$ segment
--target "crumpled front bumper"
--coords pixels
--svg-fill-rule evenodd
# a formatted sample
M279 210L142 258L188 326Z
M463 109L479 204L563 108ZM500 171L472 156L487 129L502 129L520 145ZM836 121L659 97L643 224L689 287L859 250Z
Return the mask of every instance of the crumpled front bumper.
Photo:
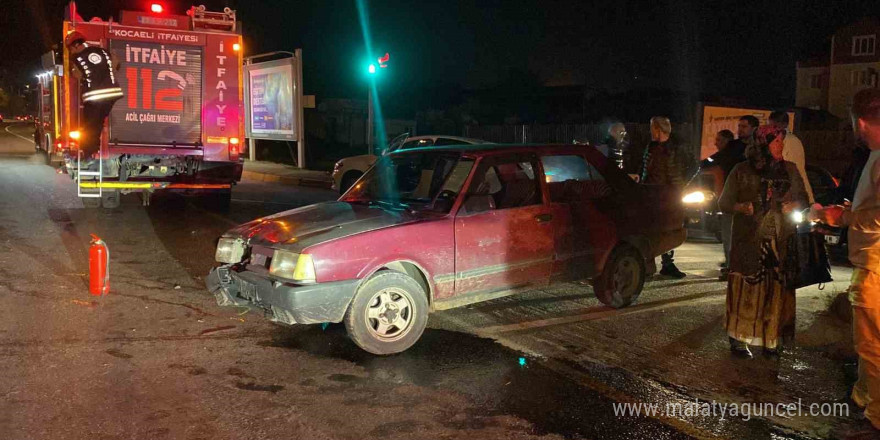
M271 321L289 324L312 324L330 322L341 322L346 311L356 291L359 280L352 280L304 285L287 284L271 280L268 276L245 270L241 272L231 270L229 266L221 266L211 270L206 279L206 287L215 297L219 306L237 306L258 307L264 310Z

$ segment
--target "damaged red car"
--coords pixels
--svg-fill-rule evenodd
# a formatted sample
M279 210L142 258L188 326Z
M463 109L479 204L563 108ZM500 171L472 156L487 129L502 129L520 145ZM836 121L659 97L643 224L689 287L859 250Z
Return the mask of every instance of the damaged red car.
M655 271L653 258L680 245L686 236L680 190L673 187L638 185L593 147L578 145L522 146L481 144L406 150L383 157L337 201L311 205L248 222L225 233L218 242L215 259L222 265L212 270L206 284L220 304L263 308L270 320L287 324L344 323L352 341L374 355L405 351L421 337L430 312L481 302L562 281L589 279L599 300L612 307L626 307L638 298L647 276Z

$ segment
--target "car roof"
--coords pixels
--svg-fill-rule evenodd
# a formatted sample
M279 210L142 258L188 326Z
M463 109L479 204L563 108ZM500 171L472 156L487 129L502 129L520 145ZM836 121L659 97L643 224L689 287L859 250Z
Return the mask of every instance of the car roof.
M407 137L404 142L408 142L416 140L425 140L432 139L430 140L441 138L454 140L471 143L472 144L485 144L489 142L479 139L463 137L459 136L443 135L420 135L418 136Z
M445 146L433 146L421 147L395 151L391 155L404 154L423 151L428 152L457 152L479 154L488 154L500 152L515 152L525 150L534 150L538 151L545 150L572 149L572 150L583 149L591 149L595 151L595 147L585 145L569 144L512 144L490 143L483 143L481 144L455 145Z

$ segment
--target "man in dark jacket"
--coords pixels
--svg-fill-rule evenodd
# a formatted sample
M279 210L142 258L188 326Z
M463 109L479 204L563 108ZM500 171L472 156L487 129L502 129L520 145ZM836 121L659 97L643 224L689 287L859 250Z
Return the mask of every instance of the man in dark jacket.
M670 137L672 130L670 119L664 117L653 117L650 122L652 141L645 150L643 154L640 181L645 184L672 185L682 188L687 184L693 173L694 163L692 158L685 149L676 144ZM682 278L687 276L674 265L674 250L661 256L662 267L660 271L661 275L677 278Z
M733 168L739 163L745 161L745 151L755 144L755 133L759 125L759 120L750 114L739 118L737 129L738 139L729 142L725 148L703 161L701 167L716 165L722 169L725 181ZM727 281L728 265L730 254L732 219L733 215L725 213L721 217L721 235L725 259L721 266L721 273L719 277L720 281Z

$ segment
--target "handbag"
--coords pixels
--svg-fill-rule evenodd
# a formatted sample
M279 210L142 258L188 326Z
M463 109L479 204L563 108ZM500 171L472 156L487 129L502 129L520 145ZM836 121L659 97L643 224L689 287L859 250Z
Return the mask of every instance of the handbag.
M797 289L817 284L827 283L832 281L831 273L824 242L824 237L821 233L813 231L810 225L807 221L805 225L798 225L797 232L788 239L786 260L783 264L784 284L788 289Z

